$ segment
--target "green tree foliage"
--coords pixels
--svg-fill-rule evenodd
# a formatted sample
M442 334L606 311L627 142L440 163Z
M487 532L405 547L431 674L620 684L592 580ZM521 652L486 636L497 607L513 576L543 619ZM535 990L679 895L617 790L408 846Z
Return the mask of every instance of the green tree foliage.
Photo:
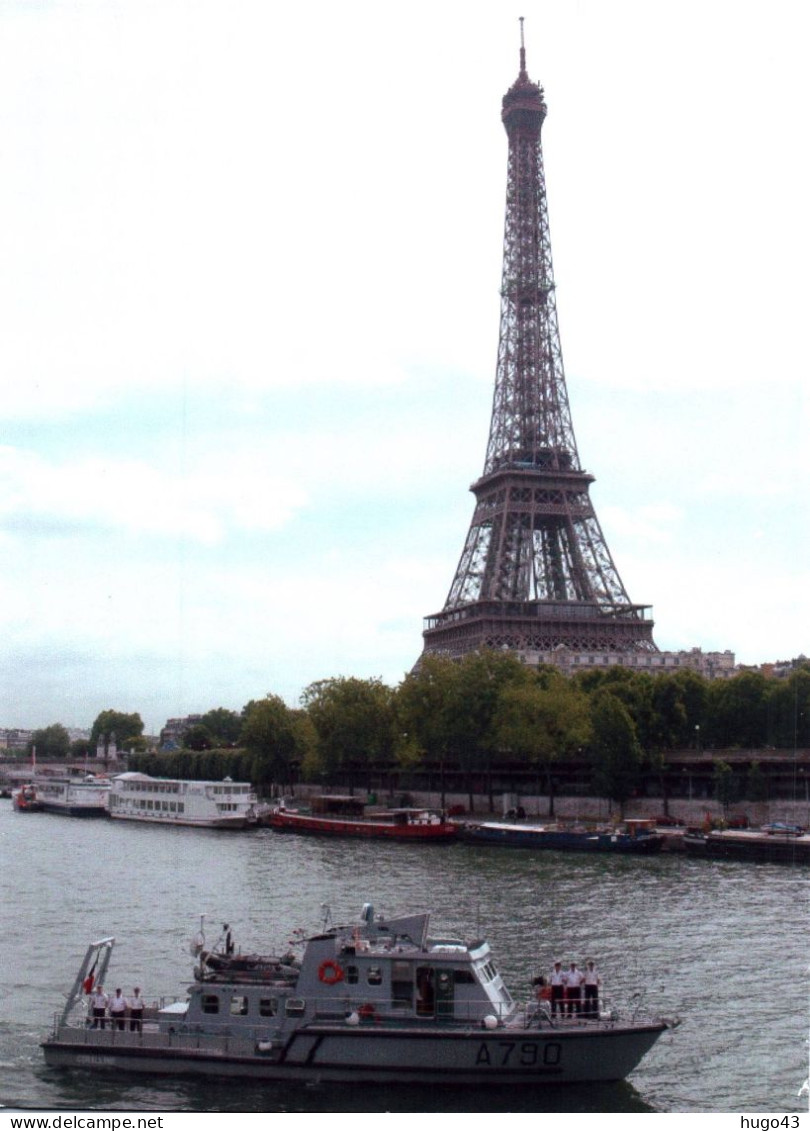
M99 714L93 724L90 737L91 746L96 749L100 738L106 742L111 741L113 736L119 750L134 746L139 749L142 745L142 739L144 725L139 713L128 714L110 709L106 709Z
M643 758L643 752L636 736L635 726L628 710L624 703L609 691L601 689L591 700L591 718L593 733L590 749L593 766L593 782L597 793L618 803L622 812L625 803L632 796L638 785Z
M95 747L91 746L89 739L77 739L71 742L70 749L70 757L74 760L82 760L95 755L96 752Z
M215 744L212 734L208 727L201 723L196 723L188 728L183 735L183 747L190 750L199 751L209 750L213 748Z
M657 745L656 726L653 706L654 678L645 672L639 672L619 666L613 666L608 668L579 673L574 677L577 684L591 696L601 691L608 692L624 704L633 722L637 738L645 749Z
M186 748L172 760L141 755L130 766L162 777L229 777L265 785L296 781L299 772L311 780L336 780L351 787L354 776L372 771L439 774L443 796L448 775L463 775L468 791L491 792L498 762L522 762L552 783L554 759L573 756L588 746L600 792L621 803L635 787L643 755L649 767L664 769L666 751L774 746L802 750L810 746L810 663L796 661L787 680L747 671L726 680L710 681L687 668L652 675L617 666L578 673L570 679L554 668L533 669L506 651L482 650L455 661L439 655L425 655L394 691L377 679L334 678L314 683L305 691L302 710L292 710L274 695L249 703L240 715L221 707L208 711L186 735ZM106 710L92 724L91 754L101 736L114 735L120 749L143 741L141 715ZM747 779L736 782L752 801L764 790L764 774L753 765ZM47 738L38 742L38 751L51 748ZM58 757L65 757L64 746L57 741ZM77 746L74 756L82 757L85 749Z
M573 754L590 743L592 731L588 698L582 690L555 670L531 674L527 679L502 687L493 722L497 742L515 757L536 767L539 775L545 774L550 802L549 814L553 815L554 803L551 773L554 761Z
M455 747L456 714L454 709L456 681L459 677L459 665L447 657L435 653L423 656L417 669L406 676L395 692L394 701L395 729L396 734L395 755L398 763L409 770L425 760L438 768L441 805L445 804L445 771L452 760Z
M505 687L522 683L531 677L531 673L513 653L484 649L466 656L456 664L457 670L451 684L448 707L454 721L449 754L466 776L470 808L472 804L475 774L485 779L492 809L493 800L491 780L493 763L502 750L495 723L500 697Z
M259 787L292 782L296 767L312 757L313 734L301 717L301 712L289 708L279 696L269 695L262 700L248 702L243 711L243 719L240 739L250 760L250 777L254 784Z
M447 757L453 742L455 719L452 709L452 702L459 666L455 661L439 654L428 654L422 657L418 669L407 674L395 693L395 716L398 733L407 736L408 744L416 745L430 761L442 763Z
M28 750L29 756L35 748L37 758L43 760L62 761L67 759L70 749L70 739L66 729L61 723L55 723L34 732L28 744Z
M185 780L221 780L228 775L233 781L250 781L250 766L245 752L241 750L196 751L184 749L176 751L146 752L136 753L129 761L129 768L155 777Z
M393 755L395 729L394 696L392 689L378 679L340 678L314 682L305 691L301 701L317 735L317 756L309 760L308 767L328 776L340 772L347 778L351 788L353 771L369 767L376 762L389 762Z
M709 682L707 692L707 720L701 731L702 740L720 748L740 747L750 749L761 747L767 742L767 701L769 682L761 672L745 671L728 680L717 680Z
M767 796L767 781L761 769L760 763L755 761L750 764L746 778L744 789L744 795L746 799L752 802L757 802L765 800Z
M678 746L687 732L687 709L681 685L670 675L659 675L653 680L651 700L654 721L651 732L649 747L657 751L671 750Z
M714 764L713 779L714 794L716 799L721 805L725 813L730 805L737 799L738 795L737 785L732 768L728 763L722 760L715 760Z
M804 748L810 745L810 669L800 666L786 679L771 680L769 684L767 708L768 717L767 734L768 745L784 748Z
M198 725L205 727L210 735L212 747L219 748L233 747L239 742L243 721L239 713L222 707L218 707L207 712L200 718Z
M684 669L665 677L675 686L684 714L679 726L674 730L673 748L690 746L697 726L705 731L709 683L704 677L689 669Z

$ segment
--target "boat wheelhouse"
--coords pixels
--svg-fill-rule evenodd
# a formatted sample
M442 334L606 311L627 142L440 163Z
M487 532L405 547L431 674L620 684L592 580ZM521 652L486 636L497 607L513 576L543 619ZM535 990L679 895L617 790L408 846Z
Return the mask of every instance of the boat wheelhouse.
M191 781L157 778L139 772L126 772L113 778L109 800L110 817L117 819L208 828L241 830L255 826L257 822L257 798L252 786L245 782L234 782L227 778L221 781Z

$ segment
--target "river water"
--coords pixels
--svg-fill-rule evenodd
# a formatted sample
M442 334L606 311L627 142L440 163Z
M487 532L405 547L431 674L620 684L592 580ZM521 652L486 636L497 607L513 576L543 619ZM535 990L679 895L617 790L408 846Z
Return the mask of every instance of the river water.
M3 922L0 947L0 1101L4 1106L176 1111L284 1111L806 1112L807 1100L798 1094L808 1075L808 869L692 859L679 855L629 859L469 846L419 846L310 839L265 830L236 834L17 813L4 801L0 804ZM321 927L321 906L328 903L335 921L352 920L367 900L379 911L433 910L432 932L488 937L507 984L517 997L528 996L531 977L554 961L596 959L609 997L620 1003L639 993L647 1010L683 1019L679 1027L666 1033L625 1084L550 1089L525 1096L460 1089L222 1084L151 1077L102 1077L45 1068L38 1044L71 984L88 942L114 934L117 940L107 988L141 986L147 999L182 993L192 967L188 944L206 913L209 942L227 920L244 952L285 950L295 927L311 932Z

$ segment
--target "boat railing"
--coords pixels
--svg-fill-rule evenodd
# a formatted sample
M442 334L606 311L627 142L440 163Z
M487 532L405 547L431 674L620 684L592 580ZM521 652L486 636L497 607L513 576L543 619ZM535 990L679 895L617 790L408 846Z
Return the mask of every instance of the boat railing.
M411 1028L426 1025L466 1025L472 1028L493 1029L548 1028L566 1031L576 1028L592 1029L656 1021L639 1000L630 1011L614 1009L602 996L593 1010L573 1012L552 1012L549 1002L495 1003L477 1001L448 1003L446 1011L439 1002L436 1008L423 1010L404 1000L399 1007L359 998L290 999L279 999L278 1011L266 1017L211 1017L189 1020L182 1011L171 1017L160 1013L171 1005L184 1002L184 998L164 999L146 1007L141 1028L133 1029L128 1016L120 1026L108 1017L99 1025L85 1014L68 1018L62 1013L54 1014L53 1039L95 1047L124 1046L203 1048L212 1043L219 1047L230 1042L255 1043L277 1039L285 1026L285 1018L297 1017L304 1026L310 1023L368 1027L380 1025Z
M610 997L602 992L593 1004L582 1001L579 1009L569 1011L567 1003L561 1003L557 1011L553 1010L549 1000L531 1001L518 1006L512 1018L505 1023L509 1026L546 1027L568 1029L581 1026L590 1028L617 1025L654 1023L659 1019L648 1009L642 992L634 994L629 1006L616 1006Z
M60 1014L55 1014L52 1039L63 1045L86 1048L95 1052L107 1050L140 1048L152 1050L172 1049L195 1050L215 1049L219 1053L238 1055L250 1055L261 1041L272 1042L274 1034L269 1031L252 1031L234 1034L227 1025L216 1028L206 1027L205 1031L178 1023L176 1027L159 1028L144 1021L142 1031L133 1031L128 1028L119 1029L107 1023L104 1029L87 1026L73 1026L60 1024Z

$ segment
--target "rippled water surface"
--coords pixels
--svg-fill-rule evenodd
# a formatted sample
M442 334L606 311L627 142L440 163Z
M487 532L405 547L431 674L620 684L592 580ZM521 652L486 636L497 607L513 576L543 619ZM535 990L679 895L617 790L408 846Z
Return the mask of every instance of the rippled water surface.
M465 846L413 846L306 839L265 830L239 835L12 812L8 801L0 806L3 918L0 954L0 1099L4 1105L172 1110L295 1111L695 1111L790 1112L807 1110L797 1093L808 1074L808 869L694 860L672 854L635 860ZM469 1089L357 1088L215 1084L147 1077L106 1078L45 1068L38 1045L73 980L88 941L111 935L117 939L109 985L143 986L147 997L180 993L192 970L187 945L205 912L212 935L223 920L232 924L237 942L247 951L284 948L293 928L317 929L323 902L338 921L354 918L364 900L387 912L433 909L433 931L488 936L507 983L518 998L528 993L530 977L554 960L596 958L610 997L619 1002L640 994L646 1009L683 1018L680 1027L664 1035L626 1084L552 1089L517 1098L514 1092L472 1093Z

